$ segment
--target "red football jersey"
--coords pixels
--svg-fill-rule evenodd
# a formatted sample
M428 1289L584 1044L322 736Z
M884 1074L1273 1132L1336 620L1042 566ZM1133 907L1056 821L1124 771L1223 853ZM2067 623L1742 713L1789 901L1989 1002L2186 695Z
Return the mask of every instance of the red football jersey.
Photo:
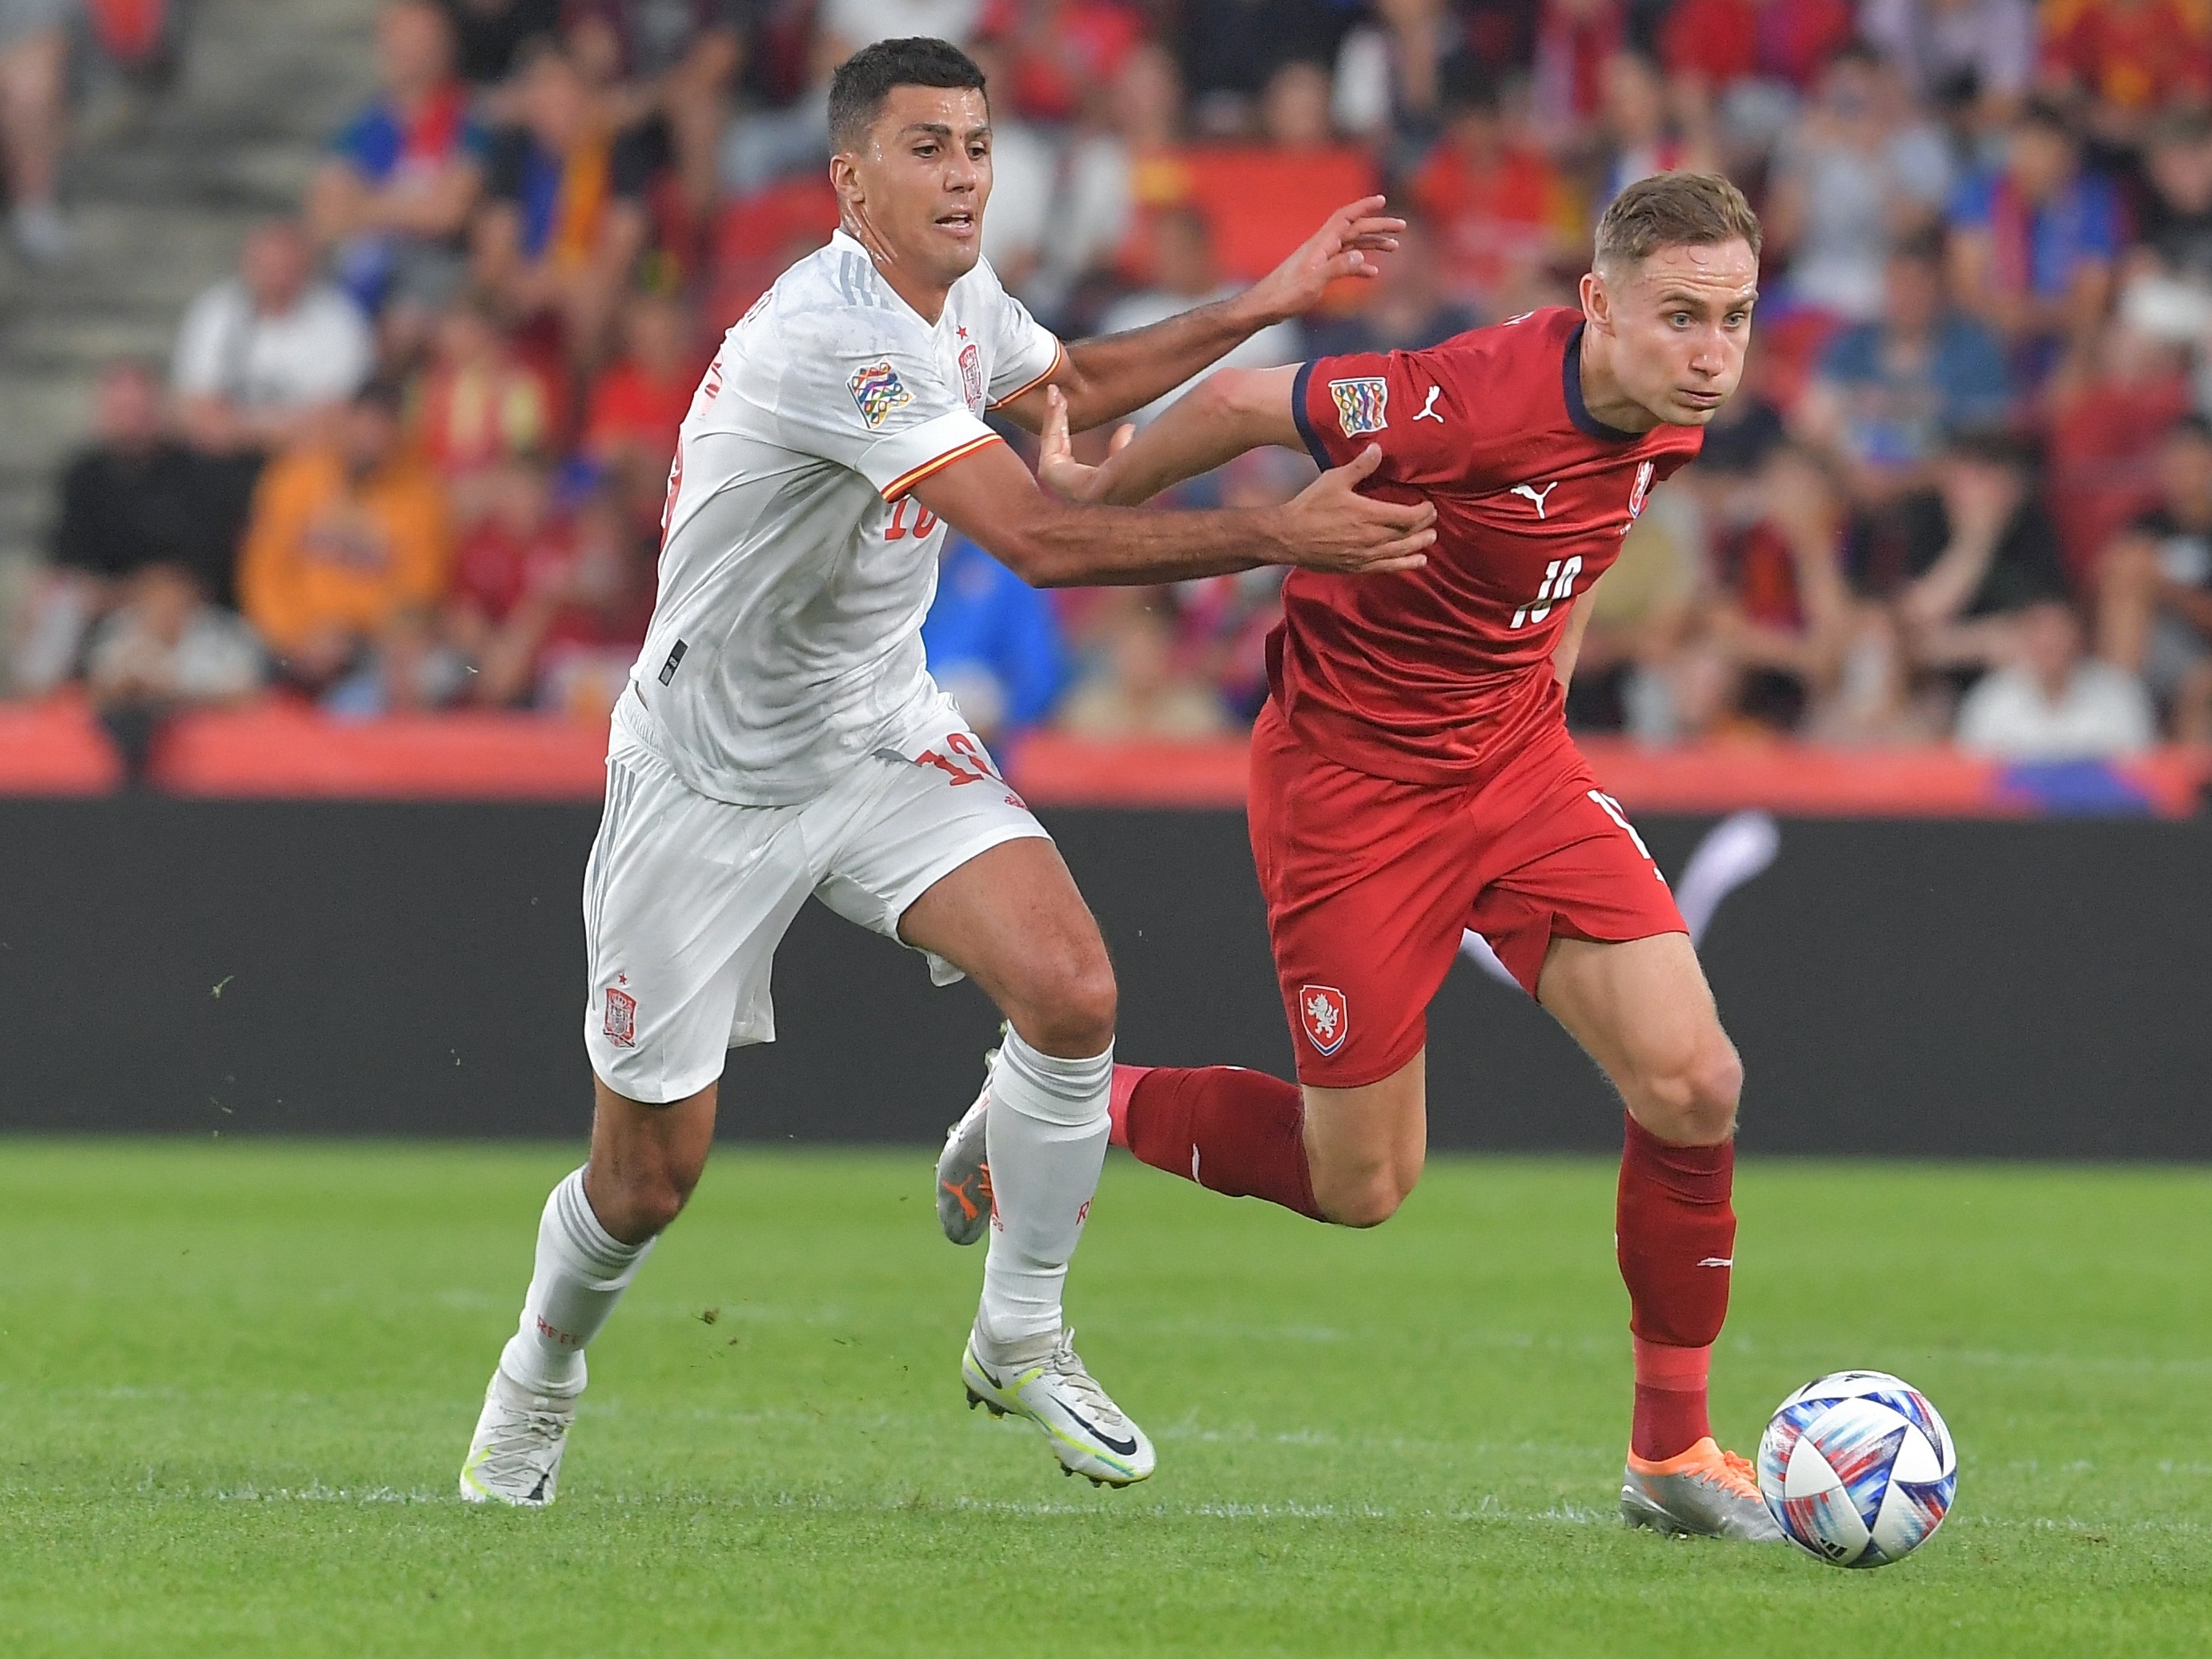
M1564 701L1550 665L1572 601L1610 567L1652 487L1698 453L1703 429L1662 425L1638 435L1597 422L1583 401L1579 354L1583 320L1578 309L1553 307L1419 350L1325 357L1303 366L1293 386L1294 416L1317 462L1334 467L1375 443L1384 456L1363 492L1387 500L1433 501L1438 536L1421 570L1349 577L1295 569L1284 584L1285 620L1269 641L1270 684L1293 732L1324 756L1376 776L1412 783L1464 783L1480 776L1534 723L1561 719Z

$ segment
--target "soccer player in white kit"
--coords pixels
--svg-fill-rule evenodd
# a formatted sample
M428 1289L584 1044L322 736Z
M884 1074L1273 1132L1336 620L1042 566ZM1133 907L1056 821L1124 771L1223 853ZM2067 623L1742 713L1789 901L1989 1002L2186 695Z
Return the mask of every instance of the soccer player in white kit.
M548 1199L520 1328L501 1354L459 1483L464 1498L533 1506L552 1502L590 1342L695 1186L707 1158L726 1050L774 1038L769 973L775 947L807 896L923 953L939 983L971 975L1006 1016L987 1112L994 1199L981 1302L961 1365L970 1398L1036 1422L1064 1469L1121 1486L1152 1472L1152 1445L1081 1365L1061 1316L1061 1290L1107 1146L1116 988L1102 939L1054 847L926 669L920 636L948 522L1035 583L1151 583L1286 562L1352 574L1419 565L1434 510L1356 495L1378 452L1327 474L1282 508L1185 514L1075 506L1047 496L981 416L992 408L1035 430L1057 408L1080 430L1142 407L1268 324L1310 307L1334 278L1369 274L1397 228L1374 198L1341 210L1279 269L1246 294L1130 334L1065 348L1001 289L977 245L991 181L989 114L981 72L945 42L908 39L868 46L838 70L829 97L842 227L831 246L793 265L729 332L684 421L670 483L655 617L611 726L605 811L584 879L590 983L584 1034L597 1085L590 1157Z

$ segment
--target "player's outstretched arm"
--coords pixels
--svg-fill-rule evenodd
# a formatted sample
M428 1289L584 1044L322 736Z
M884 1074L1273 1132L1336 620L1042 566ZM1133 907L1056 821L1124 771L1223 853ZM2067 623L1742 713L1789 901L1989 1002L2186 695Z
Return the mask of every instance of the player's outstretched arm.
M1370 447L1344 466L1325 472L1291 501L1273 507L1206 512L1177 512L1071 503L1041 491L1019 459L1004 444L990 443L921 481L913 492L924 507L974 540L1033 586L1149 585L1281 563L1349 574L1418 568L1434 538L1432 506L1373 501L1357 493L1358 485L1380 461L1380 450Z
M1067 345L1064 362L1047 384L1064 392L1073 428L1084 431L1139 409L1202 371L1261 329L1302 314L1318 305L1328 284L1341 278L1368 279L1379 274L1375 254L1395 250L1406 222L1380 213L1386 198L1376 195L1348 204L1330 216L1313 235L1265 278L1239 295L1179 314L1152 326ZM1031 431L1041 431L1048 415L1042 386L1004 404L1000 411Z
M1182 481L1202 475L1252 449L1272 445L1304 450L1291 409L1297 367L1259 370L1219 369L1138 433L1126 427L1115 434L1109 460L1096 469L1073 459L1069 422L1057 404L1048 404L1037 474L1049 489L1072 501L1135 505Z

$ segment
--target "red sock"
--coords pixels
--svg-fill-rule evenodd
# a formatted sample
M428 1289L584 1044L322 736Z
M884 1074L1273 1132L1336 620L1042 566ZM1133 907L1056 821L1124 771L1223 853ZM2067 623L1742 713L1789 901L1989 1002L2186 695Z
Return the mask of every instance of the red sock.
M1733 1144L1680 1146L1661 1140L1629 1118L1617 1197L1616 1249L1620 1269L1630 1294L1636 1353L1636 1385L1631 1450L1640 1458L1659 1462L1679 1455L1710 1433L1705 1376L1711 1350L1726 1316L1735 1228L1732 1206Z
M1125 1146L1143 1162L1229 1196L1257 1196L1312 1218L1322 1219L1314 1199L1304 1146L1303 1099L1298 1087L1265 1073L1224 1066L1192 1069L1115 1066L1109 1105L1112 1144Z

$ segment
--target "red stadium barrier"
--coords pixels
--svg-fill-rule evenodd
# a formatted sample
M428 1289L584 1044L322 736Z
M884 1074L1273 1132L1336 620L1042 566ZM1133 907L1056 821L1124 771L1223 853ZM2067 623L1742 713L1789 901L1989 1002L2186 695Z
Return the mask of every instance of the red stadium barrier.
M1755 807L1787 814L1834 817L2010 817L2058 811L2148 811L2167 817L2190 816L2212 775L2212 757L2201 750L2168 750L2113 767L2013 768L1942 748L1842 751L1791 744L1728 744L1654 750L1620 738L1584 738L1579 743L1607 789L1632 811L1709 813ZM1009 754L1008 776L1030 800L1041 805L1243 806L1247 754L1242 739L1196 744L1134 742L1107 744L1043 732L1022 740Z
M1844 751L1785 743L1733 743L1660 750L1618 738L1584 738L1581 744L1609 792L1636 812L1703 814L1755 807L1790 815L1829 817L2018 817L2070 813L2192 815L2212 777L2212 751L2172 748L2123 763L2012 768L1942 748ZM273 702L238 712L196 714L173 721L155 745L149 782L165 793L195 797L483 800L591 800L604 788L605 727L532 715L472 713L342 721L296 704ZM1042 732L1010 744L1005 756L1009 780L1033 803L1049 807L1242 808L1248 754L1242 738L1205 743L1099 742ZM64 697L35 704L0 704L0 795L98 795L120 787L123 770L104 732L82 700Z
M154 758L150 781L166 792L190 796L543 800L597 799L605 787L605 727L535 716L484 713L392 717L368 721L342 721L295 705L276 704L234 713L195 714L179 720L163 733Z
M84 702L73 696L33 703L0 703L0 794L54 796L98 795L112 792L121 784L124 771L115 749Z

